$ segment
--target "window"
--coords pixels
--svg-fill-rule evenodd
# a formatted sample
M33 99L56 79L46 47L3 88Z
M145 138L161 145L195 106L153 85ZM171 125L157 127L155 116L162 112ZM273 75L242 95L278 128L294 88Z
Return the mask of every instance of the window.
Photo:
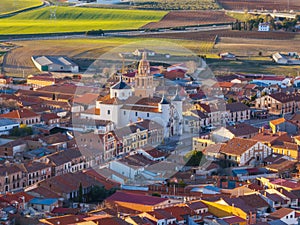
M124 111L123 114L126 115L126 111Z
M148 112L147 115L148 119L150 115Z
M138 116L138 112L135 112L135 116Z
M110 115L110 110L107 110L107 114Z

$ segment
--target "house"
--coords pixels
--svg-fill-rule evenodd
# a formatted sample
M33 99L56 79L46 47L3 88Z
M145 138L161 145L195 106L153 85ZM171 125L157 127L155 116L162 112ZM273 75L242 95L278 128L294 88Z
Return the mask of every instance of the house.
M46 136L41 137L40 136L39 141L43 147L51 148L54 149L59 150L68 148L67 147L67 143L69 140L68 136L66 134L60 133L55 133L57 134L53 134Z
M162 209L157 209L152 212L146 212L140 215L150 220L151 221L155 222L155 224L175 224L176 222L176 217L171 214L173 213L170 213Z
M52 176L56 176L69 173L75 173L75 172L83 170L85 168L85 164L84 157L80 151L77 149L72 148L65 150L56 152L50 155L45 156L40 158L39 161L44 163L51 164L52 166Z
M49 225L69 225L80 224L82 222L86 222L86 220L84 220L84 216L80 215L64 215L66 216L55 217L43 219L41 219L38 221L42 224ZM90 223L89 225L91 225Z
M138 128L147 130L148 134L147 135L147 143L150 145L160 144L163 140L164 136L164 127L160 123L153 121L155 120L144 119L139 121L138 121L135 123Z
M219 159L221 155L220 154L221 151L224 146L226 146L226 144L224 143L216 143L218 144L213 144L206 147L202 152L206 157L208 159Z
M148 130L140 126L137 126L137 124L128 124L130 125L120 128L116 129L114 132L116 136L120 141L122 145L122 149L117 153L120 154L127 153L135 149L142 147L147 144Z
M26 182L26 186L29 186L33 184L49 178L52 176L52 170L51 172L52 166L49 164L42 163L34 161L32 162L27 162L19 166L23 169L23 170L26 175L25 182Z
M34 198L29 201L29 205L34 209L38 211L46 212L49 213L55 208L59 206L59 200L54 198L42 199L36 198Z
M124 158L118 160L114 160L109 162L109 169L110 169L130 179L135 179L137 175L141 174L143 170L144 172L145 167L156 163L142 155L136 154L134 155L130 155Z
M95 179L81 172L75 173L69 173L57 176L52 177L48 179L42 181L37 184L33 185L25 190L28 191L33 195L40 198L42 196L47 194L48 195L57 196L54 198L64 198L65 200L76 199L78 196L80 183L82 187L82 191L83 195L87 194L94 186L104 187L101 183Z
M49 126L53 125L56 125L60 123L61 119L61 117L60 117L55 113L43 113L41 116L41 121L45 123L45 124Z
M282 93L284 92L279 92L274 94L266 95L256 99L255 108L258 109L267 109L269 113L269 114L276 115L280 115L297 112L300 106L300 95L296 93L292 94Z
M33 75L29 75L27 78L27 85L29 85L33 87L34 89L37 88L48 86L56 84L57 80L51 73L44 73L46 74Z
M12 193L8 192L8 193L1 196L0 197L0 202L4 203L4 202L14 207L18 210L24 210L28 209L28 205L29 201L33 199L35 197L25 192L20 192Z
M298 125L285 119L284 117L281 118L269 121L269 124L272 131L274 133L281 131L287 132L290 135L294 135L298 133Z
M21 153L27 150L28 149L28 145L26 139L24 138L18 138L18 139L5 143L1 145L0 146L0 156L4 158L11 158L15 157L17 153Z
M228 197L223 197L221 202L225 202L227 205L237 207L247 213L247 223L250 224L256 224L257 222L257 218L261 217L264 213L266 213L269 206L267 202L261 198L258 194L248 194L250 195L245 195L234 197L236 198Z
M31 125L40 123L41 119L41 116L38 114L28 109L24 108L22 109L14 110L8 113L0 115L0 118L6 118L14 120L20 124Z
M266 32L270 31L270 23L265 22L263 23L259 23L258 27L258 31Z
M240 123L235 125L225 127L221 127L211 132L211 139L216 143L225 142L233 138L234 137L246 138L247 139L254 137L259 131L259 129L248 124L244 123Z
M298 217L297 219L295 210L288 208L281 208L277 210L269 215L268 218L274 220L280 220L285 223L290 225L297 224L298 224Z
M105 200L105 204L115 204L131 209L143 212L150 212L156 209L163 209L177 204L181 202L180 200L176 200L170 199L151 196L147 195L137 194L126 192L118 191L112 195Z
M166 159L167 154L162 152L155 148L151 146L145 146L138 149L136 150L137 154L140 154L153 161L162 161Z
M272 149L266 145L265 145L260 142L249 139L238 138L234 138L230 140L229 140L224 147L222 147L220 152L221 154L221 158L226 161L228 166L243 166L249 164L262 163L263 159L272 154Z
M15 128L19 128L20 126L20 125L17 121L10 119L4 118L0 118L0 136L3 135L8 135L11 130Z
M72 61L72 60L65 56L32 56L31 58L34 64L40 71L59 72L67 72L78 73L79 71L79 66Z
M4 165L1 165L0 168L0 193L3 193L16 191L21 190L24 186L25 188L25 180L23 174L23 170L16 165L14 164L8 164Z
M282 207L288 207L289 203L289 199L281 193L278 191L274 189L268 189L261 191L261 196L270 206L270 207L272 210L281 208Z

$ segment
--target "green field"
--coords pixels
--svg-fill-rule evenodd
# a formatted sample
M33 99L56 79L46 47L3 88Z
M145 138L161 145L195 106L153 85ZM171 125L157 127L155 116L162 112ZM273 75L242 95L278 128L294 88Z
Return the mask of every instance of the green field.
M31 7L36 6L42 5L42 1L40 0L1 0L0 3L0 15L12 12L17 11Z
M204 10L211 9L215 10L216 9L220 9L220 6L213 0L200 0L202 1L196 0L180 0L182 1L174 0L150 0L152 1L146 0L135 0L134 3L137 8L157 9L164 10Z
M76 8L70 7L49 7L45 8L23 13L12 17L0 20L0 34L28 34L45 33L68 32L74 32L85 31L95 29L111 30L126 29L136 29L150 22L155 22L160 20L167 12L158 11L111 9Z

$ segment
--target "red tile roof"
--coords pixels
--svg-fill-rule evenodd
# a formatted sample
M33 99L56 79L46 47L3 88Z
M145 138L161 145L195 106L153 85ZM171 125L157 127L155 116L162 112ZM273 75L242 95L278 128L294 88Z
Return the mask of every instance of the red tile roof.
M35 117L39 117L39 115L32 111L28 109L24 109L26 108L23 109L15 110L5 114L0 115L0 118L4 118L17 119L30 118Z
M163 198L145 195L134 194L126 192L118 191L116 193L106 199L106 201L111 202L125 202L139 204L143 205L154 206L158 204L162 203L168 199Z
M228 154L234 155L238 155L238 156L242 154L257 143L258 142L250 139L237 138L233 138L227 142L226 146L222 147L221 152Z
M295 210L288 208L280 208L280 209L270 214L269 217L276 219L280 219L291 213L295 211Z

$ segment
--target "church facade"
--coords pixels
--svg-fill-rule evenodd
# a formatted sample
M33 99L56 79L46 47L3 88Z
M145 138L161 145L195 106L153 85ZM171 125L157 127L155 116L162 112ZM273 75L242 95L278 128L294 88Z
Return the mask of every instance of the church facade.
M182 134L183 121L182 112L182 101L177 93L172 99L168 100L164 97L155 96L155 88L153 84L153 77L150 73L150 64L144 53L139 63L138 70L134 85L130 86L120 78L119 82L110 87L110 94L97 100L96 105L96 110L100 114L90 116L94 119L98 119L112 121L117 129L139 121L147 119L148 120L152 120L164 126L164 137L168 137Z

